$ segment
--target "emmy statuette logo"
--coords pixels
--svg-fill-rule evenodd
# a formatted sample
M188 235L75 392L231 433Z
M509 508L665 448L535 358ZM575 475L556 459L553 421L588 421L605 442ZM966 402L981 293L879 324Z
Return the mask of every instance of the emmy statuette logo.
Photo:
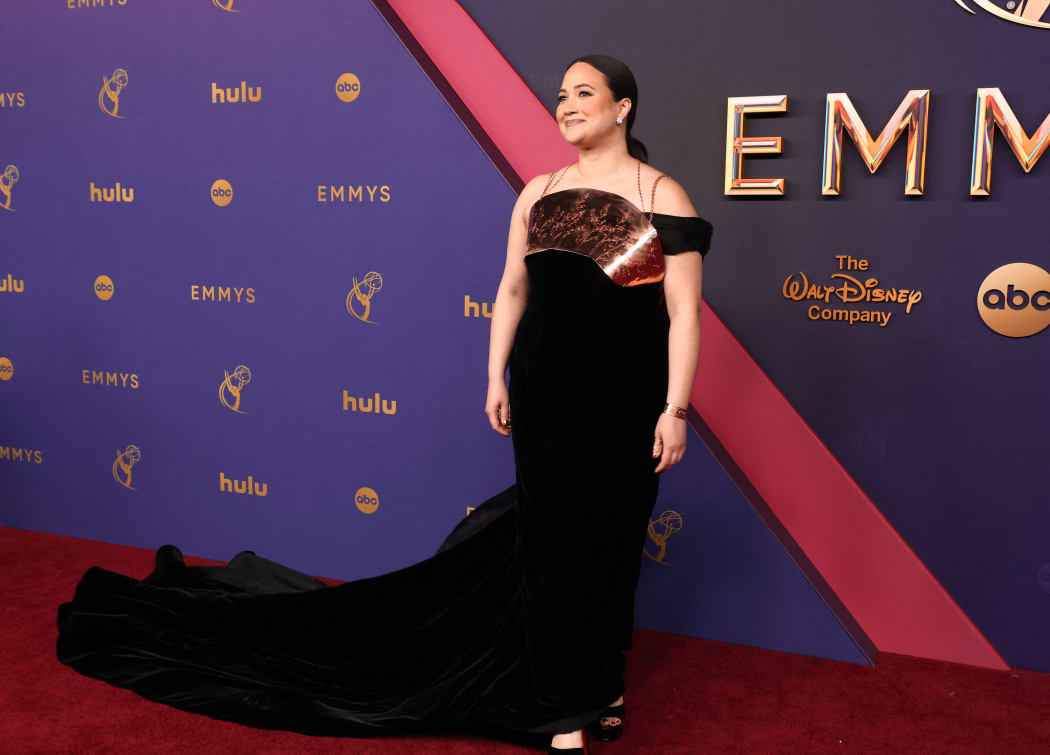
M124 451L117 449L116 456L112 466L112 472L114 480L130 490L136 490L132 485L132 467L141 460L141 453L139 448L134 445L128 445Z
M335 91L338 98L343 102L350 102L354 100L359 96L361 88L361 83L356 75L348 72L339 76L335 85Z
M371 487L361 487L354 493L354 500L357 507L362 513L371 514L375 512L379 507L378 494Z
M5 382L11 380L13 376L13 365L10 359L6 357L0 357L0 380Z
M1050 593L1050 564L1043 564L1037 573L1037 580L1040 587L1045 592Z
M114 285L112 279L105 275L99 275L94 282L94 293L101 301L107 301L112 298L114 291Z
M224 370L224 379L219 388L219 397L222 404L235 413L245 414L246 412L240 410L241 393L243 389L251 380L251 373L248 367L244 365L238 365L232 373Z
M986 0L954 0L957 5L972 14L977 14L968 4L970 3L998 17L1018 24L1045 29L1050 29L1050 23L1044 20L1050 7L1050 0Z
M650 520L648 527L648 539L643 550L644 555L654 561L663 565L673 565L665 560L668 539L673 534L681 530L683 522L680 514L672 510L667 510L660 514L656 520Z
M989 328L1002 335L1017 338L1033 335L1043 330L1050 322L1050 273L1038 266L1030 263L1017 262L1004 265L992 271L982 282L977 295L977 308L982 319Z
M346 307L349 314L364 322L375 324L374 320L370 319L371 313L371 302L373 297L382 287L382 276L377 272L370 272L359 282L355 276L353 279L353 287L346 297Z
M901 434L906 425L907 414L902 408L892 407L874 416L864 415L861 426L854 435L854 449L867 461L872 464L882 464L886 459L891 447L891 440L897 440L894 436Z
M232 185L226 179L219 179L214 181L210 189L210 196L215 205L222 207L226 207L232 201L233 193Z
M214 6L224 11L232 13L238 13L241 12L233 8L235 0L212 0Z
M102 86L98 95L98 102L101 110L112 117L121 118L126 117L118 114L120 93L128 85L128 75L125 69L116 68L110 77L102 76Z
M0 175L0 208L10 211L17 212L11 207L12 199L12 187L19 179L19 170L15 165L9 164Z

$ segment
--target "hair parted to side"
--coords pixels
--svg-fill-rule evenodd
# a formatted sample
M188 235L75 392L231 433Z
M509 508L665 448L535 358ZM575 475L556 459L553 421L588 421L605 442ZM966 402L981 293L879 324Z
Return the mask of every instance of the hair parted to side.
M566 66L566 70L577 62L583 62L599 70L604 76L615 101L625 98L630 99L632 104L626 120L626 139L628 153L642 162L648 164L648 156L647 149L641 141L631 135L632 126L638 111L638 93L636 81L630 68L620 60L606 55L586 55L574 59Z

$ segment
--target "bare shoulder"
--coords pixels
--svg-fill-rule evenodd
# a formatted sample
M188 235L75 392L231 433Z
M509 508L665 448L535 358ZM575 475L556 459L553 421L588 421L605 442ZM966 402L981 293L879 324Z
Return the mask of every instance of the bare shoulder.
M648 184L651 188L658 176L663 176L656 185L654 206L659 213L687 217L696 217L698 214L686 191L679 182L666 173L650 166L645 166L649 168ZM643 168L643 187L646 182L646 173Z
M551 172L537 174L527 182L519 194L515 207L515 211L520 219L524 222L527 222L528 214L532 206L542 194L545 187L552 176Z
M525 198L530 205L542 194L543 190L547 183L556 171L539 174L530 179L523 188L519 196Z
M566 169L570 167L574 163L568 163L558 167L552 171L539 174L535 176L527 183L521 194L533 193L532 199L538 198L543 192L544 188L550 180L561 181L557 177L563 175Z

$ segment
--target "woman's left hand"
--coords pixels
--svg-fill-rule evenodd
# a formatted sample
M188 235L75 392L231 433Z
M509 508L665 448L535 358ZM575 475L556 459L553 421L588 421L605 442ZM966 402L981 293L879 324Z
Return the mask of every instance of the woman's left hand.
M659 473L677 464L684 455L686 447L686 420L665 413L661 413L656 426L654 436L653 459L660 457L660 462L654 471Z

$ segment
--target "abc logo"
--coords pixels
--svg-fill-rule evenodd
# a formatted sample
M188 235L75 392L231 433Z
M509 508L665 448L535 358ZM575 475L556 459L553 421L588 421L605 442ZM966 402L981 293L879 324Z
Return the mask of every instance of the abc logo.
M1013 337L1024 337L1037 333L1050 324L1050 273L1036 265L1021 262L1004 265L991 272L983 281L978 291L977 306L981 317L991 329L1003 335Z
M362 487L356 491L354 498L357 508L365 514L371 514L375 512L379 505L377 493L372 489L368 487Z
M225 207L232 201L233 191L232 186L226 179L218 179L211 185L210 195L213 202L220 207Z
M360 92L361 85L357 76L351 73L345 73L337 79L335 87L336 94L341 101L346 102L350 102L356 99Z
M100 300L105 301L109 300L113 296L114 290L114 285L112 280L106 275L100 275L95 279L94 286L94 290L95 294Z
M5 381L10 380L13 375L13 366L11 361L5 357L0 357L0 381Z

